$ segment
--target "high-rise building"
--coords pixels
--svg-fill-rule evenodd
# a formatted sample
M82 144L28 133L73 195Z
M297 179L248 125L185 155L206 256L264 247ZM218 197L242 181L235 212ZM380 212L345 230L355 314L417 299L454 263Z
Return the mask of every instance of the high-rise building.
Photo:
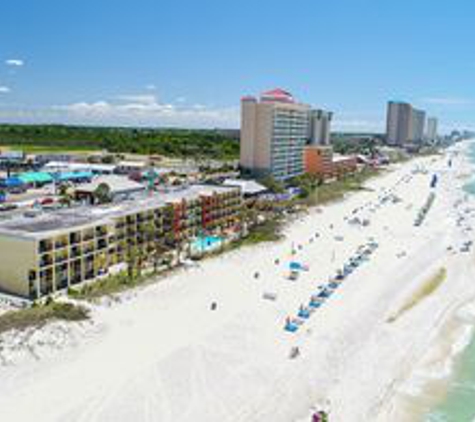
M409 141L412 136L413 130L412 107L409 103L395 102L389 102L387 112L387 144L394 146L402 146Z
M403 146L408 143L415 142L421 142L424 138L424 133L426 114L424 111L413 108L410 103L398 102L389 102L387 112L387 144L395 146Z
M437 118L433 117L429 117L427 120L427 128L426 137L428 141L433 141L437 140L438 134L437 135L438 127L438 122Z
M251 96L243 97L241 101L242 118L241 127L241 149L240 162L243 173L257 177L269 175L278 180L283 180L303 174L305 170L304 161L304 147L308 144L316 146L328 145L330 141L330 127L333 113L322 110L314 110L307 104L298 103L290 93L281 89L275 89L262 94L259 100Z
M330 145L331 123L333 115L334 113L318 109L310 110L309 117L309 135L310 145Z
M304 172L303 151L309 137L309 118L310 106L296 102L291 94L281 89L276 89L262 94L259 101L253 97L244 97L241 101L242 120L241 125L241 143L240 162L243 172L258 177L269 175L278 180L283 180L300 175Z
M425 133L425 129L426 115L425 111L413 108L412 111L412 120L413 118L412 130L413 130L409 140L413 142L419 142L423 141Z

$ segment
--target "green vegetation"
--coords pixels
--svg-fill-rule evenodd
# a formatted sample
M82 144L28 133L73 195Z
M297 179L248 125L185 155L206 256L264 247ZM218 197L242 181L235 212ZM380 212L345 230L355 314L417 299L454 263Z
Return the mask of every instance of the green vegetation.
M54 125L19 125L5 124L0 126L0 144L17 149L25 149L29 152L60 151L76 151L104 149L114 153L158 154L173 157L209 158L214 159L236 159L239 154L239 141L228 134L217 130L201 130L126 128L89 127Z
M283 182L275 180L272 176L268 176L259 181L261 182L260 183L268 189L271 193L275 193L276 194L285 192L285 186Z
M364 184L367 180L380 174L380 170L376 170L368 168L356 173L346 175L341 178L329 183L323 183L317 178L313 178L309 175L303 176L295 181L296 186L300 187L302 190L299 200L302 205L311 206L316 206L343 199L346 193L358 191L365 189Z
M280 240L282 237L281 230L282 224L282 220L278 218L273 218L275 219L270 219L262 223L255 226L250 229L248 235L244 237L235 243L235 247L238 247L246 245L251 245L260 243L265 242L272 242Z
M343 154L365 154L370 155L374 154L383 143L383 139L382 135L368 134L354 134L336 133L332 135L332 145L336 153Z
M122 272L117 274L111 275L97 280L92 283L86 284L78 288L70 288L68 291L68 295L73 298L81 300L93 300L105 296L110 296L140 285L145 283L149 277L136 275L131 276L126 272Z
M78 321L82 321L89 318L87 309L82 306L69 303L58 303L50 300L42 304L34 304L32 307L20 310L10 311L0 316L0 333L15 329L16 330L21 330L32 327L40 327L53 320Z
M87 300L91 301L106 296L110 296L148 283L156 279L156 277L167 277L174 269L168 264L165 269L159 271L154 262L153 269L149 267L151 271L144 273L145 265L144 261L135 255L133 264L129 262L127 270L107 276L90 283L74 288L68 288L68 295L72 298L80 300Z
M41 145L19 144L5 144L0 139L0 146L4 146L11 150L16 151L20 150L27 154L36 154L59 153L93 153L101 150L98 146L87 146L63 145Z
M414 307L437 290L444 281L445 281L447 273L445 268L441 268L438 272L419 287L408 300L394 315L390 316L387 320L388 323L392 323L396 321L400 316Z

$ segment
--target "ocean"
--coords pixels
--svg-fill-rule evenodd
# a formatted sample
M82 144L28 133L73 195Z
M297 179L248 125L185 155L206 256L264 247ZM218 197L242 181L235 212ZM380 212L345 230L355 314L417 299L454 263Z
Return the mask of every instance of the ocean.
M451 379L447 394L442 402L433 409L427 416L425 420L429 422L437 422L441 421L454 422L473 422L475 419L475 342L472 338L472 341L459 358L455 366L455 370L454 375Z
M469 319L465 319L465 323L471 325L471 330L470 339L466 341L462 352L456 356L452 370L452 375L449 379L449 383L446 387L445 393L442 400L431 409L425 416L424 421L429 422L475 422L475 337L473 334L474 321ZM475 142L473 142L469 148L468 155L475 169ZM470 194L475 195L475 180L471 180L465 187L465 191Z

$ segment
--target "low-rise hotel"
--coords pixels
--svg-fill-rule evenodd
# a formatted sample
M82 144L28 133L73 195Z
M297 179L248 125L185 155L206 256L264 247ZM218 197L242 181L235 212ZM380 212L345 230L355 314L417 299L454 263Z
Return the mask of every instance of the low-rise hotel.
M238 188L202 185L193 185L188 187L164 193L142 194L132 199L99 206L84 206L41 213L35 216L19 216L0 222L0 291L35 299L95 278L125 264L129 260L128 253L132 248L141 252L146 259L158 243L167 251L195 237L210 234L225 234L239 229L242 202L241 193Z

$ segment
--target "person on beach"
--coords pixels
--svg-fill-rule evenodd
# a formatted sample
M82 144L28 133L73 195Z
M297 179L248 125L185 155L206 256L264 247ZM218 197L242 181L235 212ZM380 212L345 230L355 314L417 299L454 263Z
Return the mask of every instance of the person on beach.
M259 272L255 272L254 277L256 279L258 279L260 275Z
M210 308L213 312L214 311L217 309L217 304L216 302L212 302Z

